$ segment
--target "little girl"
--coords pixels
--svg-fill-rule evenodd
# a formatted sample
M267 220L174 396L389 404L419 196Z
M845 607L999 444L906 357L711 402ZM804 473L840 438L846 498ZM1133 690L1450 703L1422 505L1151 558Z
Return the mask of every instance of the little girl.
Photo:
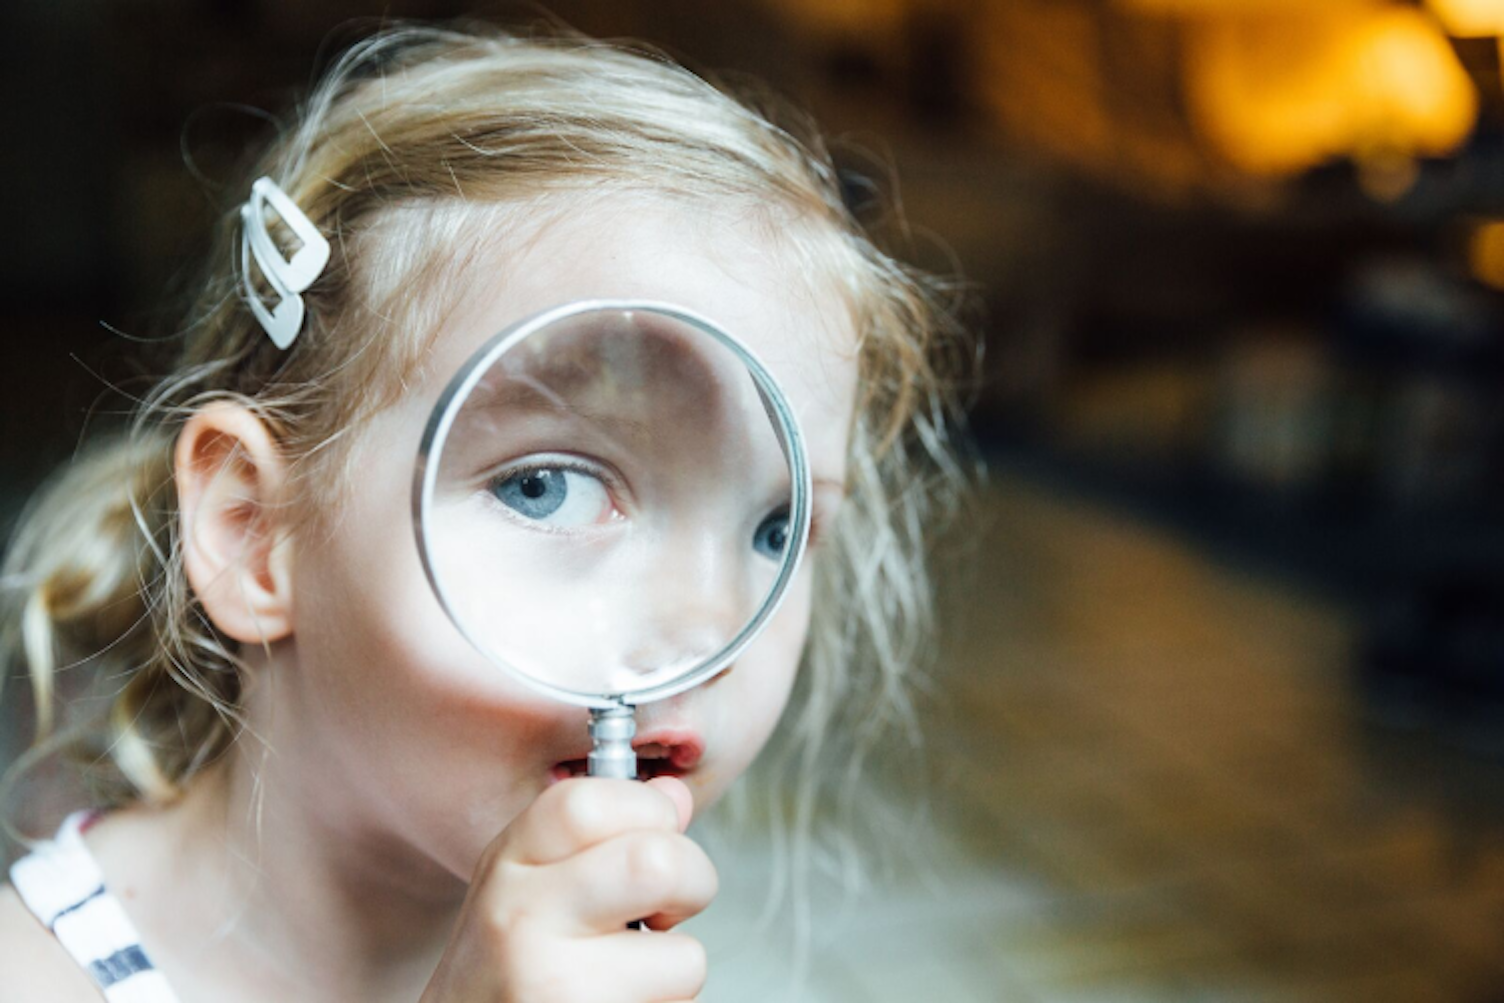
M921 541L954 474L946 433L962 346L931 282L876 250L843 206L836 174L819 143L654 55L577 39L538 41L480 32L397 29L362 43L340 61L249 177L274 196L280 245L320 259L301 276L270 262L248 239L263 211L225 213L172 371L142 403L131 436L100 444L61 473L24 516L4 565L3 675L30 675L40 736L24 768L65 750L83 754L93 802L17 864L0 896L0 1000L88 1001L634 1001L692 999L707 978L704 950L674 927L712 901L716 871L683 829L749 767L793 702L774 748L797 773L806 814L822 779L838 782L903 703L904 678L923 645L929 607ZM715 318L751 346L785 388L805 430L815 488L811 552L778 616L729 672L639 714L640 749L673 765L648 783L568 778L585 731L583 711L458 671L431 627L433 607L410 532L409 478L426 417L454 369L492 333L550 306L595 297L673 302ZM82 664L99 682L53 726L56 673Z

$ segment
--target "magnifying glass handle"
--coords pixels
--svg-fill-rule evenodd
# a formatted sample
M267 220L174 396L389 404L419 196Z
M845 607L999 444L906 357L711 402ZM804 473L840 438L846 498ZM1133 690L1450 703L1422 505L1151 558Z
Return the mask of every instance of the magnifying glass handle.
M592 777L636 780L637 757L631 743L636 731L634 710L630 706L618 705L604 709L592 708L589 729L593 744L587 760L587 774ZM628 929L643 930L646 926L639 920L628 923Z

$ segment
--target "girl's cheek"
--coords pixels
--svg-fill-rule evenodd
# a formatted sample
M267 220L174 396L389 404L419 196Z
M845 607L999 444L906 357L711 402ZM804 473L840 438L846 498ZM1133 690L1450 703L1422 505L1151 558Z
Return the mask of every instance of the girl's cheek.
M796 669L808 636L812 617L814 576L812 555L806 555L804 562L793 582L785 602L771 627L776 630L786 645L792 649L792 669Z
M744 675L750 690L745 696L745 707L752 711L756 726L754 755L776 725L789 699L808 638L811 616L811 592L807 567L797 579L785 603L754 650L757 660Z

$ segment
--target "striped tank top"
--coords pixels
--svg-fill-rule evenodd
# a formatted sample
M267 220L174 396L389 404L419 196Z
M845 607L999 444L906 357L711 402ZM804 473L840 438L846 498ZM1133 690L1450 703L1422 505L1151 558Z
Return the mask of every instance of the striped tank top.
M88 974L109 1003L178 1003L162 972L155 968L141 945L140 939L118 900L106 890L98 866L81 835L98 816L93 812L78 812L68 817L53 840L39 844L31 853L11 866L10 879L22 902L53 934L65 950Z

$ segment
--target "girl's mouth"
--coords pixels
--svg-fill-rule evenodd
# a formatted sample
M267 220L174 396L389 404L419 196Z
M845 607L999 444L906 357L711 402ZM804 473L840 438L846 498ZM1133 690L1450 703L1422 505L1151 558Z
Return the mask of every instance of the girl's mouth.
M637 769L638 779L647 780L662 776L683 777L694 769L704 753L704 742L697 733L686 729L658 729L639 736L632 744L638 758ZM585 756L556 763L550 770L551 782L588 775L588 761Z

